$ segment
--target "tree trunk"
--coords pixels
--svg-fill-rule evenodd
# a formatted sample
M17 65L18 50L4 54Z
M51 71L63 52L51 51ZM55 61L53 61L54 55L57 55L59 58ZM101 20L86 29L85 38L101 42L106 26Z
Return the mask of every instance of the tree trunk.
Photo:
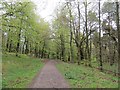
M20 32L21 34L21 29L18 36L18 40L16 50L16 56L18 56L19 49L20 43L20 34L21 36Z
M25 54L28 54L29 52L28 45L29 47L29 44L27 38L25 42L26 47L25 50Z
M12 52L12 39L10 42L9 48L9 52Z
M44 42L42 50L41 57L42 59L44 56L44 52L45 44L45 40Z
M21 31L22 27L21 29L22 25L22 20L21 18L20 26L19 30L18 39L16 50L16 56L18 56L19 49L20 45L20 40L21 36L20 38L21 34Z
M38 55L37 50L37 44L36 42L35 49L35 57L39 57L38 56L37 53Z
M117 0L116 5L116 21L117 25L118 37L118 63L120 63L120 31L119 18L119 2ZM120 69L120 64L119 67ZM120 73L120 72L119 71L119 73Z
M85 23L86 35L86 59L88 60L89 64L90 67L91 65L91 63L89 50L89 42L88 37L89 39L88 34L87 21L87 0L85 3L85 20L86 18Z
M73 36L72 27L72 20L71 7L71 3L70 1L67 5L69 10L70 22L70 61L73 62L74 62L73 59L73 49L72 40ZM68 4L69 4L69 5L68 6Z
M91 62L91 55L92 51L90 50L92 50L92 46L91 35L91 28L90 31L90 41L89 54L89 67L92 67Z
M81 58L81 54L80 47L77 47L77 51L78 59L78 65L80 65Z
M64 39L64 38L63 34L60 35L61 41L61 57L62 61L65 61L65 47L64 42L65 44Z
M7 34L7 40L6 47L6 51L8 51L9 45L9 38L10 28Z
M57 49L56 56L57 54L57 59L59 59L59 51Z
M101 26L100 13L100 0L99 1L99 55L100 67L101 72L103 70L102 66L103 68L102 62L102 58L101 45Z

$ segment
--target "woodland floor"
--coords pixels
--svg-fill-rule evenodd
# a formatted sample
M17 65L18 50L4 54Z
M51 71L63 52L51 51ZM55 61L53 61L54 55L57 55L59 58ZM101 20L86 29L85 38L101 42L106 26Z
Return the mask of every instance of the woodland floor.
M73 63L63 62L59 60L52 60L42 59L30 57L26 55L19 55L19 57L17 57L16 58L15 53L5 53L7 54L3 54L2 59L2 87L5 88L27 88L25 87L32 88L70 88L68 87L75 88L118 88L119 78L113 74L109 74L104 72L100 72L98 69L94 68L86 67L85 65L81 64L82 65L77 65L77 63ZM108 66L105 64L104 64L104 65Z
M33 80L28 87L31 88L69 88L69 84L66 82L64 78L61 74L57 69L55 65L56 63L56 61L52 60L48 60L50 61L47 61L45 65L42 69L36 76Z

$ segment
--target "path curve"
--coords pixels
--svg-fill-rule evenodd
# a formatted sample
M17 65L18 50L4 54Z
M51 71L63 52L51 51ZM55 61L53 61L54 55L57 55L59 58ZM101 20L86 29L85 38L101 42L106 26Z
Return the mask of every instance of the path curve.
M69 86L67 82L66 82L64 78L61 74L57 69L55 65L56 62L53 60L49 60L51 61L48 61L42 69L35 78L29 86L29 88L69 88Z

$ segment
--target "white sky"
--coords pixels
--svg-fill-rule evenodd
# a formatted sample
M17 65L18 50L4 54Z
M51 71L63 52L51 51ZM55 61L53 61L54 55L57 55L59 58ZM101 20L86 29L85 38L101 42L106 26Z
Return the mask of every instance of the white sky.
M36 10L39 15L43 18L45 18L46 21L50 21L52 17L51 15L53 14L54 10L57 5L57 3L61 0L30 0L33 2L38 6L36 6L37 8L36 9L38 10Z
M36 10L38 14L40 15L41 17L44 18L46 21L50 21L52 19L53 16L52 16L57 5L59 2L64 2L65 0L30 0L36 4ZM87 0L91 2L95 2L99 0ZM112 1L112 0L101 0L101 1ZM79 0L79 1L84 1L84 0ZM71 1L72 1L72 0ZM73 0L74 1L74 0ZM114 1L114 0L113 1ZM120 0L119 1L120 1Z

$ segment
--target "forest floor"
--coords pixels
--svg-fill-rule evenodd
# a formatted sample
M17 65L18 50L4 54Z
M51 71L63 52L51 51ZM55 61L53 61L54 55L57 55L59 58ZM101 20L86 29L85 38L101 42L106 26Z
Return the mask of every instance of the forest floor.
M55 65L56 65L56 61L54 60L49 60L42 69L33 80L29 86L27 87L32 88L69 88L69 84L66 82L64 78L61 74L57 69Z
M119 81L117 76L112 76L114 75L103 73L105 72L100 72L98 69L87 67L81 64L82 65L78 65L75 63L68 63L57 60L52 60L33 58L26 55L21 55L18 57L16 57L14 53L7 53L2 56L2 87L5 88L27 88L25 87L32 88L70 88L68 87L77 88L116 88L118 87L118 83Z
M22 54L17 57L16 58L15 53L5 53L7 54L3 54L2 57L2 88L26 88L30 82L31 82L34 77L35 77L36 73L40 71L44 65L43 60L38 58L33 58L26 55L24 54L23 56Z
M60 62L56 64L56 65L58 69L69 83L72 88L118 88L118 83L119 81L117 76L113 76L112 74L108 74L103 72L100 72L98 69L87 67L81 64L82 65L77 65L77 63L68 63L60 61Z

